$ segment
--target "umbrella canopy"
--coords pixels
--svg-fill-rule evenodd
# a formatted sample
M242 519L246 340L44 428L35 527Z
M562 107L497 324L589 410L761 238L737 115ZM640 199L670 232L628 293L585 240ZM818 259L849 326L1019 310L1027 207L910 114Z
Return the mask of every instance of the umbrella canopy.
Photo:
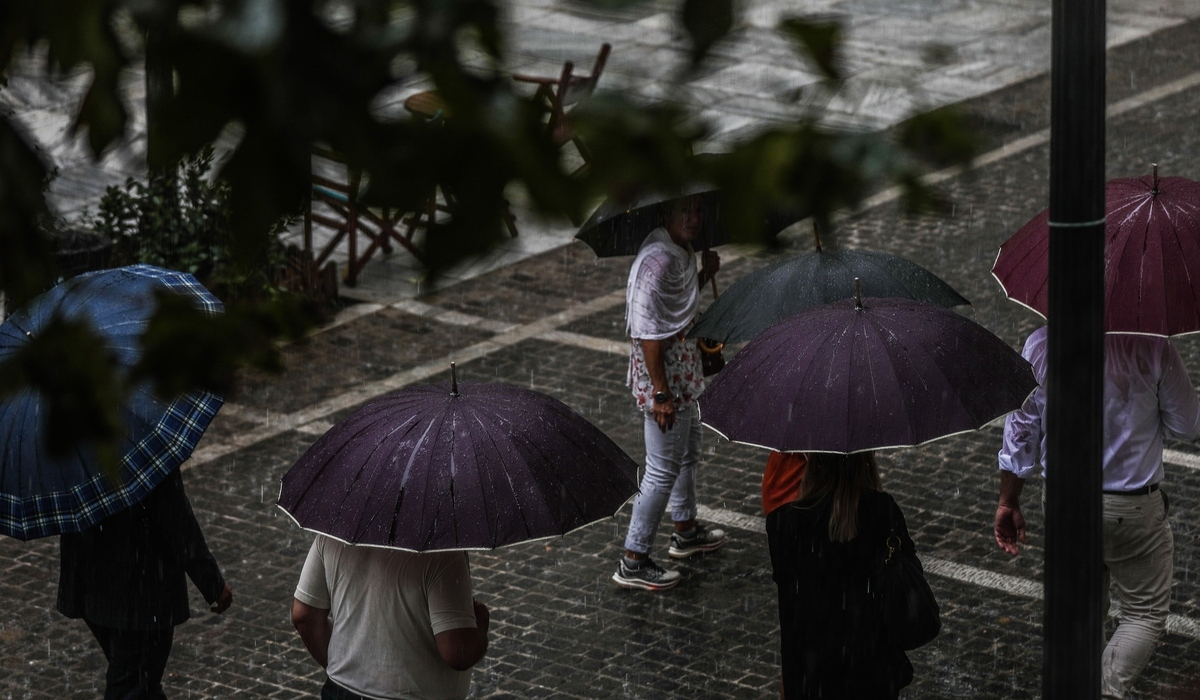
M564 534L589 523L611 516L637 491L636 464L611 439L570 408L550 396L512 385L456 382L453 387L412 386L371 401L323 435L283 477L278 505L303 528L352 544L380 546L419 552L494 548Z
M952 311L927 303L905 299L865 298L859 307L853 298L810 309L773 326L750 342L732 359L698 399L703 423L732 441L787 452L822 452L845 453L914 445L977 428L1019 407L1037 384L1030 365L1008 345L978 324Z
M118 479L115 484L102 470L93 453L86 448L66 457L52 457L42 437L47 414L40 394L28 388L0 399L0 533L23 540L80 531L138 502L188 457L223 402L221 397L207 392L193 392L166 403L156 397L150 384L137 385L120 410L123 428ZM61 283L0 324L0 363L30 341L55 315L89 324L118 360L118 371L127 372L140 358L140 336L157 305L156 292L167 290L188 296L200 308L214 315L223 309L222 304L190 275L143 264L82 275Z
M705 215L701 230L692 242L693 249L701 250L732 242L731 234L721 223L720 191L708 185L694 185L678 194L650 193L630 201L605 200L580 228L575 238L586 243L601 257L635 255L648 235L662 224L661 204L688 197L702 198ZM763 222L763 235L769 239L793 223L804 218L805 214L797 212L775 211L768 214Z
M1153 176L1110 180L1106 185L1105 298L1105 332L1145 334L1165 337L1200 332L1200 182L1178 177L1157 178L1157 168ZM1036 216L1002 245L992 270L1008 297L1046 317L1048 306L1049 210Z
M946 307L971 304L949 285L929 271L903 258L885 253L863 250L825 251L818 242L816 250L745 275L727 289L701 316L689 333L690 337L705 337L724 343L747 341L781 320L812 307L851 297L855 294L855 279L861 279L861 294L872 297L896 297L920 300Z

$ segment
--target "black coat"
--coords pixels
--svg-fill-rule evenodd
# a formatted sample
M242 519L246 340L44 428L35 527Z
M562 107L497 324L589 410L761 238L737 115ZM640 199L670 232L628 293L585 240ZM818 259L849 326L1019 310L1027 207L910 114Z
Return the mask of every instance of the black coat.
M190 577L209 604L217 600L225 584L217 563L209 550L185 492L182 478L177 469L139 503L80 533L61 535L61 563L57 607L66 617L83 619L97 625L119 629L152 629L174 626L189 619L188 595L185 576Z
M778 589L783 677L787 700L809 698L859 700L896 698L900 689L912 681L912 667L903 651L889 642L874 581L878 571L889 530L889 516L895 520L904 551L916 551L896 502L888 494L865 489L859 499L857 536L849 542L831 543L827 531L833 499L805 500L779 508L768 516L768 531L774 578Z

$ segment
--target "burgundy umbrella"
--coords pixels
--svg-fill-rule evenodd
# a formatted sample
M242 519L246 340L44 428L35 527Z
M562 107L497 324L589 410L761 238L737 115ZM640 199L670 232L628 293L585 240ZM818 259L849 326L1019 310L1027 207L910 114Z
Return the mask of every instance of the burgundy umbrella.
M731 441L782 451L851 453L877 449L918 445L942 437L975 429L1019 407L1037 384L1029 364L1003 341L973 321L934 304L899 298L844 299L799 313L764 331L734 356L698 399L702 422Z
M283 477L278 505L302 527L351 544L379 546L420 552L494 548L563 534L615 513L637 490L635 462L601 431L558 400L531 390L507 384L459 383L450 386L416 385L375 399L325 433Z
M1156 166L1153 176L1110 180L1106 187L1106 265L1105 320L1107 332L1171 336L1200 332L1200 182L1178 177L1158 178ZM1048 209L1034 218L1002 245L992 271L1008 297L1046 317L1048 306Z

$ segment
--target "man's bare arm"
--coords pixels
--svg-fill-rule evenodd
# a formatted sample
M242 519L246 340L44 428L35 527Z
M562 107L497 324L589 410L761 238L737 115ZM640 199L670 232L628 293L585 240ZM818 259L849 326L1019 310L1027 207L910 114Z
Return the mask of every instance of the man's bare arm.
M292 622L310 655L324 668L328 666L328 648L332 630L332 625L329 619L329 610L310 606L294 598L292 614Z
M640 343L650 379L655 392L663 392L670 393L665 366L664 340L658 340L640 339ZM656 423L664 433L673 426L675 409L673 401L669 401L665 403L653 403L652 407Z
M1023 544L1027 542L1025 525L1025 520L1021 511L1020 498L1025 480L1006 470L1000 470L1000 492L994 525L994 536L999 547L1010 555L1017 555L1019 551L1018 540Z
M486 653L488 646L488 629L490 625L490 613L485 605L475 600L474 605L477 626L473 628L464 628L449 630L435 635L439 654L447 664L457 671L466 671L475 665Z

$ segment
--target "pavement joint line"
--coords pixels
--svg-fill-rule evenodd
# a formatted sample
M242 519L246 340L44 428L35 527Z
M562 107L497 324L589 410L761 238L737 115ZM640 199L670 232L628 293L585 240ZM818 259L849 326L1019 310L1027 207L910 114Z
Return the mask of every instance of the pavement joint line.
M538 335L539 339L594 351L627 357L630 353L630 346L628 342L621 342L593 336L558 330L551 330Z
M968 172L1006 159L1022 152L1049 143L1050 129L1046 128L981 155L966 166L955 166L925 175L920 180L927 185L935 185ZM1106 118L1113 118L1200 85L1200 71L1188 75L1142 92L1109 105L1106 110ZM900 187L890 187L868 198L857 208L850 213L856 214L898 200L903 193Z
M1163 461L1170 464L1191 469L1200 469L1200 455L1172 449L1163 449Z
M625 302L625 290L621 289L573 306L462 349L377 381L362 384L348 391L291 413L278 416L271 423L245 431L226 441L200 446L180 469L189 470L288 431L325 418L332 414L446 371L451 361L463 364L565 325Z
M201 445L181 467L184 472L285 432L312 424L331 414L428 378L445 370L451 361L463 364L531 338L536 338L568 324L625 302L625 289L618 289L523 325L505 326L507 330L476 344L377 381L360 385L351 390L288 414L257 416L261 425L222 442ZM444 309L415 300L403 300L388 307L437 320L449 313L453 319L493 324L498 322ZM308 434L322 434L328 421L301 430ZM724 255L725 262L731 262L743 257L735 251Z
M1044 589L1041 583L1021 577L990 571L976 567L922 554L920 560L926 572L962 583L987 588L1003 593L1031 599L1042 599ZM709 522L765 535L765 518L740 513L727 509L698 505L696 517ZM1174 614L1168 614L1167 630L1175 634L1200 640L1200 620Z

